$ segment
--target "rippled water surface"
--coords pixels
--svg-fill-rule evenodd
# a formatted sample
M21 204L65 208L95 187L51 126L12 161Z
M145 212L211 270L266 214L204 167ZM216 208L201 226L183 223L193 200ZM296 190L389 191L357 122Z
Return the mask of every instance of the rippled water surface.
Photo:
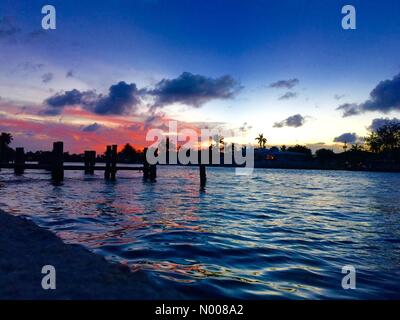
M158 169L157 183L143 183L140 173L120 172L116 183L104 181L100 172L93 176L85 176L80 172L67 172L65 181L59 186L52 185L46 172L29 172L18 178L5 169L0 173L0 208L18 215L28 215L39 225L51 230L68 243L79 243L111 260L128 264L134 270L145 269L154 281L174 288L191 298L209 298L226 297L266 299L277 298L400 298L400 174L382 173L256 169L251 177L236 176L232 168L208 168L208 183L204 191L199 190L198 168L162 167ZM353 265L356 269L357 289L344 291L341 286L342 275L341 270L344 265Z

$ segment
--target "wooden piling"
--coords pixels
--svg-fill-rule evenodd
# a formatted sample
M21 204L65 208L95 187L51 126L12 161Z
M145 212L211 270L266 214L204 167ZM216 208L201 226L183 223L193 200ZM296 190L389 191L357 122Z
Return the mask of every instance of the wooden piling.
M170 149L170 141L168 136L166 139L166 151L165 149L166 155L166 164L169 164L170 162L170 157L169 153Z
M64 179L63 158L63 142L59 141L60 142L54 142L53 144L52 159L52 172L51 170L52 179L56 181L61 181Z
M16 148L15 158L14 167L14 172L16 175L20 175L24 173L25 159L25 157L24 148Z
M155 181L157 176L157 167L154 163L154 165L150 165L149 172L150 179L151 181Z
M106 148L105 159L106 162L104 176L106 180L110 180L111 174L111 147L109 144Z
M147 159L147 154L148 148L144 148L143 153L143 178L144 180L148 180L149 176L149 171L150 167L148 162Z
M198 155L199 165L200 181L200 185L202 189L205 187L206 183L206 165L203 163L202 158L202 152L201 148L199 148Z
M206 184L206 168L205 164L200 164L200 184L202 188L204 188Z
M111 173L110 177L112 181L114 181L116 180L117 164L117 145L112 145L111 156Z
M233 142L231 147L232 157L232 166L235 166L236 165L235 160L235 145Z
M84 170L85 174L94 174L94 170L96 159L96 151L85 151L84 154Z

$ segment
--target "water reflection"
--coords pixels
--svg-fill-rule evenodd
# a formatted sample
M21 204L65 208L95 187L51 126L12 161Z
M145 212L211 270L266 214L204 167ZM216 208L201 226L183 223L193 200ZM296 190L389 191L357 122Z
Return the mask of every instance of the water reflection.
M400 221L398 217L400 207L399 186L400 175L356 172L330 172L289 170L256 170L252 176L235 176L232 168L209 168L207 188L200 188L197 168L161 167L159 171L157 183L143 182L140 175L133 173L120 173L116 182L105 181L101 175L84 176L79 172L69 172L62 186L50 184L48 175L28 172L19 178L4 171L0 173L0 206L16 214L29 214L39 224L52 230L67 242L82 244L107 258L129 265L132 271L143 269L168 286L173 286L189 297L210 297L266 298L275 297L298 298L346 298L350 297L365 298L399 297ZM350 292L340 289L341 267L346 264L354 264L358 270L357 279L362 284L358 290Z

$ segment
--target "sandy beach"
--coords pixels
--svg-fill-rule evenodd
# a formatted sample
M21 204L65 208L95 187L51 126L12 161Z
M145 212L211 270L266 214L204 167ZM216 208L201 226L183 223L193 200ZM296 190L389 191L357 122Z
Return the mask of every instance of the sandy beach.
M13 216L0 210L0 299L118 299L167 299L174 296L168 288L155 287L153 279L150 286L148 277L142 272L130 272L127 267L107 262L104 258L90 252L78 245L68 245L52 233L39 227L27 219ZM44 276L41 272L43 265L53 265L56 270L56 290L42 290L41 281Z

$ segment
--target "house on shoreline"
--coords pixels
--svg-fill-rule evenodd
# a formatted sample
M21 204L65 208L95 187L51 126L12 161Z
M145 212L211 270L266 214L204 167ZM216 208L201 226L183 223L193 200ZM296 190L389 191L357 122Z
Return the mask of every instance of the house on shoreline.
M263 148L256 148L254 151L254 162L256 168L311 168L315 167L315 162L312 157L307 154L298 152L282 151L276 147L269 148L271 149Z

